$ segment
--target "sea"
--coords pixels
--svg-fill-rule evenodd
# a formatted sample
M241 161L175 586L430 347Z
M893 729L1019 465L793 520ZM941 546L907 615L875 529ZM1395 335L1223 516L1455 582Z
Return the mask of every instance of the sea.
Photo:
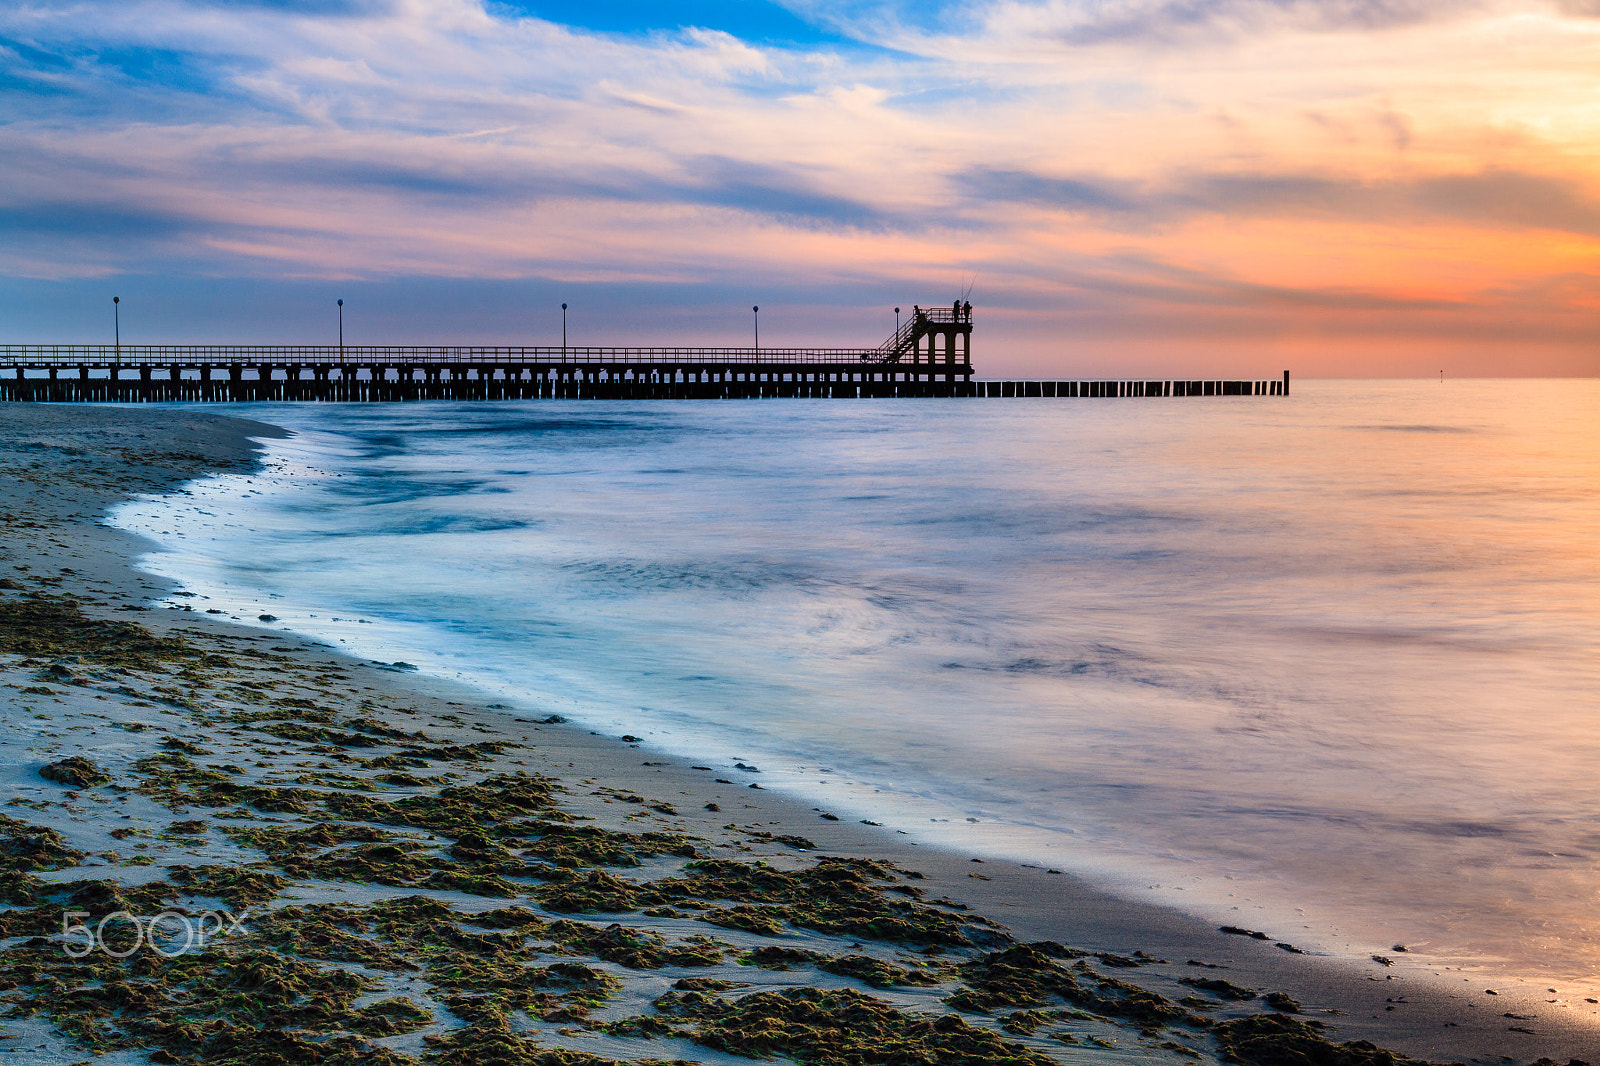
M1438 973L1503 974L1579 992L1600 987L1600 381L1594 380L1295 381L1292 396L1153 399L602 401L237 406L231 410L293 431L268 441L260 472L217 476L121 506L111 523L149 538L142 566L179 584L170 604L315 638L351 654L470 684L517 716L558 714L584 727L745 775L840 816L877 822L913 841L1062 869L1123 894L1353 959L1395 952Z

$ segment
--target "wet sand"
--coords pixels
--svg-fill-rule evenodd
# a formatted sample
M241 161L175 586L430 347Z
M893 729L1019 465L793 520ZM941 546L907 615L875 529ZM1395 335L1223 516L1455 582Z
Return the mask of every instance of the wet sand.
M1230 934L1176 912L1114 898L1068 875L918 846L892 826L861 825L761 788L759 771L679 760L547 717L538 707L495 707L471 691L394 666L355 660L261 622L252 628L161 605L175 590L130 568L140 542L97 521L127 493L170 491L211 470L248 468L251 437L282 432L261 424L169 409L0 406L0 724L8 757L0 762L1 994L13 1009L0 1023L0 1048L43 1061L241 1061L583 1062L654 1059L731 1062L756 1051L809 1062L888 1061L891 1054L937 1062L1144 1060L1269 1062L1290 1051L1315 1057L1346 1041L1365 1041L1420 1060L1476 1062L1595 1059L1600 1006L1541 987L1496 987L1423 968L1379 944L1385 962L1296 954L1285 930ZM159 946L176 952L182 920L225 910L245 923L169 959L143 945L126 956L67 956L62 914L166 913ZM113 951L128 948L132 929L120 918L106 927ZM1379 1061L1370 1048L1354 1047L1347 1062Z

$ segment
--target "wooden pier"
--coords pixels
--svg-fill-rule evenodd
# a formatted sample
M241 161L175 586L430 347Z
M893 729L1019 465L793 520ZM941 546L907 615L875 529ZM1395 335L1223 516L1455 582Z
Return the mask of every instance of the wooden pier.
M1287 395L1288 373L1281 380L974 381L971 357L972 305L958 303L947 308L917 309L888 341L871 349L364 346L134 345L0 345L0 401L79 402L178 402L490 400L507 399L663 399L951 397L1146 397Z

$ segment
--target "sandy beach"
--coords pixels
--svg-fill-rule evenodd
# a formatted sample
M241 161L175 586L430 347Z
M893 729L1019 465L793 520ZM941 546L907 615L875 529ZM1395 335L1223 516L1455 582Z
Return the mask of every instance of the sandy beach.
M5 683L0 939L0 1051L40 1062L589 1063L642 1060L956 1063L1149 1060L1253 1063L1566 1062L1600 1055L1600 1004L1541 985L1495 986L1413 964L1399 948L1375 944L1370 959L1329 958L1300 949L1293 930L1214 926L1173 911L1117 899L1061 871L977 859L918 845L894 826L862 824L763 788L759 767L677 760L629 736L599 736L533 707L507 707L401 664L360 661L282 630L268 614L248 628L167 603L176 590L132 568L141 542L98 521L128 494L169 492L210 471L249 469L256 438L283 432L262 424L178 410L10 405L0 409L0 682Z

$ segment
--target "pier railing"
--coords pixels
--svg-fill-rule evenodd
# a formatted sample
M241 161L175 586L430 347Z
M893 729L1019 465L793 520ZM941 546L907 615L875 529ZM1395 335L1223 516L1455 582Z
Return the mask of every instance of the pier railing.
M120 366L215 365L270 363L281 366L287 363L354 366L428 364L503 365L508 364L631 365L679 365L699 362L726 365L849 365L881 359L880 350L852 348L720 348L691 347L528 346L183 345L130 345L0 344L0 366L116 365Z

